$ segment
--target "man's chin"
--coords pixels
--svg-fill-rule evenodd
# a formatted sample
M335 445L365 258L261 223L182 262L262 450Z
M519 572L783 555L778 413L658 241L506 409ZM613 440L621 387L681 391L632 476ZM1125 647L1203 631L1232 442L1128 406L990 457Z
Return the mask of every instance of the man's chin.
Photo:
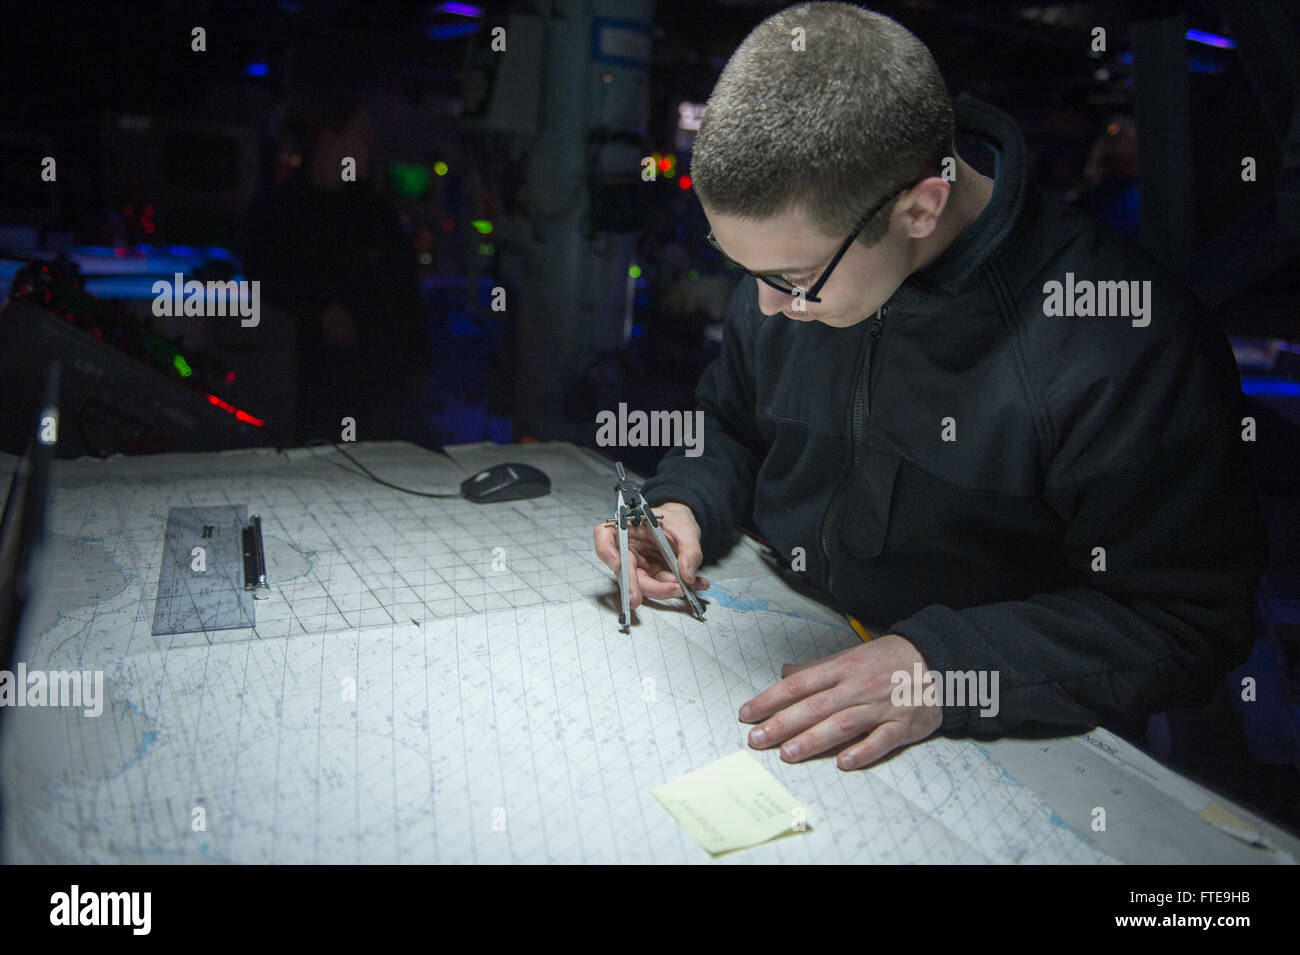
M802 322L806 325L812 325L818 322L823 325L828 325L835 329L841 329L846 326L853 325L853 322L848 322L834 316L824 316L824 314L802 314L798 317L782 312L791 322Z
M791 320L805 323L818 322L834 328L845 328L853 326L865 320L866 316L855 318L846 318L842 316L830 315L816 315L805 313L797 313L793 315L788 313L782 312L785 317Z
M824 323L837 328L848 328L860 324L873 316L874 312L861 315L856 315L852 317L833 316L828 319L821 319Z

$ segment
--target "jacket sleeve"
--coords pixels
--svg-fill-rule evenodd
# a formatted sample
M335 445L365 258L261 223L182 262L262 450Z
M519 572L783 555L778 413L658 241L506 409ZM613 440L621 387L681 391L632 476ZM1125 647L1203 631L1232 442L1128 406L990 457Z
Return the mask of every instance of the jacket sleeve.
M721 556L730 544L735 526L751 519L757 474L766 449L756 426L753 359L759 321L752 279L745 278L733 292L726 309L721 354L704 372L696 390L696 409L703 413L703 438L698 457L688 457L682 447L672 449L659 463L657 474L643 485L644 498L651 506L675 501L689 506L701 528L701 545L706 562Z
M1099 378L1082 368L1057 371L1055 385L1044 385L1055 451L1044 494L1065 523L1064 556L1078 585L1016 601L958 609L932 604L890 628L912 641L934 672L986 670L998 675L998 709L945 704L941 732L991 738L1009 733L1032 736L1078 732L1101 724L1129 735L1140 734L1150 714L1203 700L1214 681L1246 659L1254 640L1254 600L1263 568L1264 538L1252 465L1242 438L1242 400L1238 375L1222 331L1204 322L1141 347L1125 374Z

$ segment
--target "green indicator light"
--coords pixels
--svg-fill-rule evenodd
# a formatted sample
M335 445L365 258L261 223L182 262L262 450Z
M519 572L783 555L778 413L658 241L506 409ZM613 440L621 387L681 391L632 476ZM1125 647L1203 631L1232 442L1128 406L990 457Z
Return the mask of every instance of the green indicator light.
M433 168L436 175L441 177L446 175L448 171L448 167L446 163L441 161L435 163Z
M409 199L419 198L428 191L431 179L428 168L424 166L411 164L393 163L388 168L390 190L395 197Z
M640 277L642 273L641 268L637 265L634 264L629 267L629 276L635 279Z
M192 375L192 370L182 355L176 354L173 358L173 365L182 377L188 377Z
M493 226L491 222L487 220L472 220L470 224L475 229L481 234L486 235L492 233L493 229Z

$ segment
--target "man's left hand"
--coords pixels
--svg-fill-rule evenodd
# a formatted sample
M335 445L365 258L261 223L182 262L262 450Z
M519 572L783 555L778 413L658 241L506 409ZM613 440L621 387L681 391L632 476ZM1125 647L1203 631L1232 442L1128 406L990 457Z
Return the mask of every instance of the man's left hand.
M909 687L914 675L914 664L920 661L922 674L928 670L920 653L912 643L898 634L891 634L803 665L783 664L781 680L745 704L738 714L742 722L761 723L749 733L749 745L762 750L781 744L781 757L788 762L797 762L859 739L840 753L836 764L842 769L857 769L875 762L896 749L924 739L939 729L942 719L942 706L895 705L891 698L895 686L890 677L899 670L907 674Z

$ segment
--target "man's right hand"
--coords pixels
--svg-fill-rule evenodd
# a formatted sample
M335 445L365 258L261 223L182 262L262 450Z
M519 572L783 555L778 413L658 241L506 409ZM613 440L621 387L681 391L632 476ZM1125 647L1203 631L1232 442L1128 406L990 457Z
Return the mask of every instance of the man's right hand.
M665 564L647 527L643 525L628 527L630 600L631 609L641 605L643 598L666 599L683 596L675 576ZM699 527L689 507L682 503L671 502L652 507L665 536L676 557L683 580L696 591L707 589L710 581L696 575L702 556ZM617 574L619 570L618 527L603 523L595 528L594 537L596 555Z

